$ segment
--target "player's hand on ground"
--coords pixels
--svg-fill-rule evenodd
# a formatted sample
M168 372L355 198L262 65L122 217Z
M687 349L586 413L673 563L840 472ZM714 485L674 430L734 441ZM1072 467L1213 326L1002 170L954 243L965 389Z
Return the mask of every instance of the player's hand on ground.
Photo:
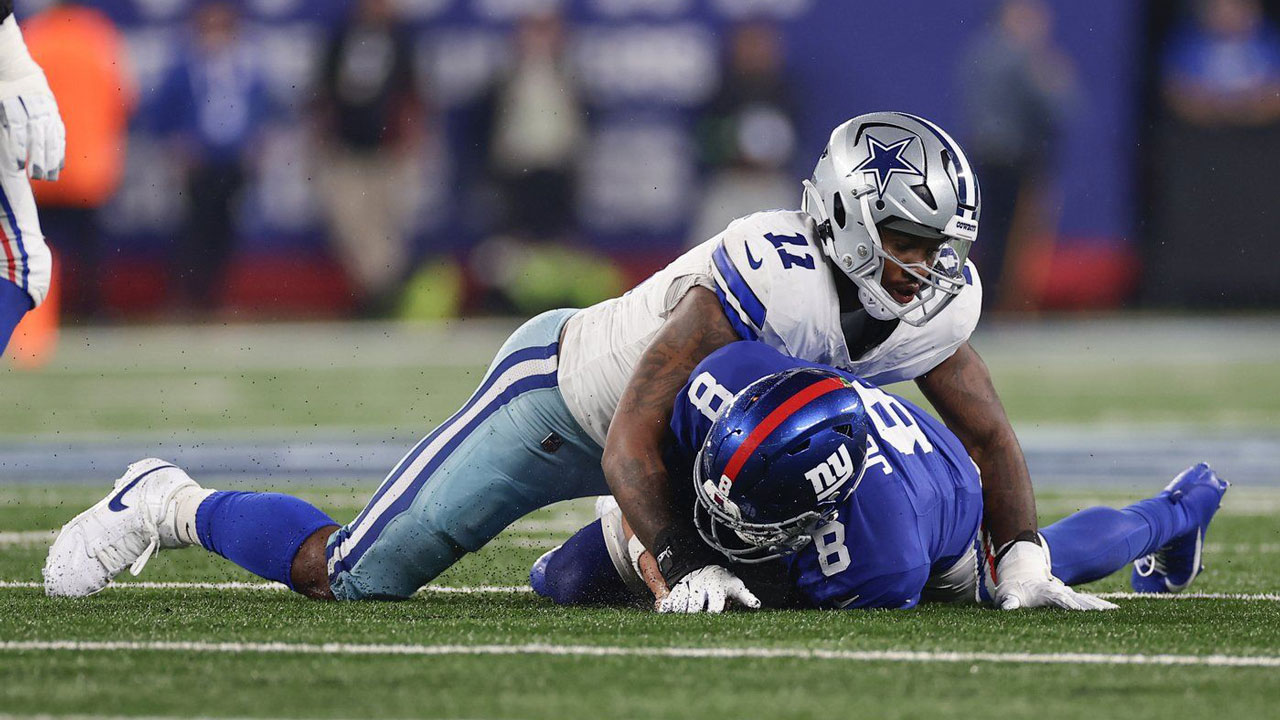
M721 613L732 603L750 609L758 609L762 604L742 581L724 567L713 565L701 568L686 575L673 586L668 594L657 602L657 610L662 613Z
M57 179L64 165L66 148L65 127L59 113L56 101L43 74L37 72L18 80L0 84L0 141L3 145L4 162L10 164L10 169L26 170L33 179L53 181Z
M1003 552L997 565L996 574L995 604L1001 610L1014 610L1023 608L1056 607L1074 610L1105 610L1116 609L1116 605L1101 598L1073 590L1051 574L1049 558L1046 549L1037 543L1029 541L1017 541Z

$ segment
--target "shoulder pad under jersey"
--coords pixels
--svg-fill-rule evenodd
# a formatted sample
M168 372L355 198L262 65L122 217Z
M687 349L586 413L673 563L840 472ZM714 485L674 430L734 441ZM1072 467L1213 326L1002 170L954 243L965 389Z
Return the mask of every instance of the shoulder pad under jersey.
M795 211L767 211L735 220L718 238L718 246L713 250L711 271L717 295L732 326L742 339L760 340L777 349L804 360L829 363L839 357L843 342L840 332L838 302L832 277L815 240L808 215Z

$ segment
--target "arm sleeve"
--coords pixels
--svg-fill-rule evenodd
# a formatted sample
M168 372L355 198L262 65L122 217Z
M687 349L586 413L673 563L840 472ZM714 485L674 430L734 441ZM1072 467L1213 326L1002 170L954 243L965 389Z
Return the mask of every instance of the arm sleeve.
M734 231L741 223L735 223L722 235L722 239L712 253L712 270L713 288L727 317L738 336L744 340L758 340L765 327L767 310L766 304L772 285L771 278L764 267L767 260L758 248L751 249L750 239Z
M838 355L836 348L843 348L843 339L839 334L839 310L832 277L822 266L821 251L813 245L796 213L784 211L770 211L735 220L719 237L710 258L710 274L725 314L741 339L761 341L777 350L812 361L829 362Z

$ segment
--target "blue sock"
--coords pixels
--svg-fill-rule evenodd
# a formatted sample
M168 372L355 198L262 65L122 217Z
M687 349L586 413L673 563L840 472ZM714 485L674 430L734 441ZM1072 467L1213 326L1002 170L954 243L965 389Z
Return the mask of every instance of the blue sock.
M575 533L562 547L535 565L530 576L531 584L537 593L562 605L626 604L634 600L634 595L627 587L614 566L605 543L599 519Z
M26 312L33 308L30 296L17 285L7 280L0 280L0 355L2 355L15 328Z
M236 492L215 492L201 503L196 512L196 529L200 543L207 549L218 554L261 577L283 583L292 589L291 568L293 560L303 542L322 527L338 524L326 514L308 503L292 496L274 493Z
M1080 511L1042 529L1041 533L1049 545L1053 574L1068 585L1088 582L1107 576L1136 559L1155 551L1176 537L1194 529L1195 521L1182 505L1171 502L1167 496L1158 496L1131 505L1123 509L1095 507Z

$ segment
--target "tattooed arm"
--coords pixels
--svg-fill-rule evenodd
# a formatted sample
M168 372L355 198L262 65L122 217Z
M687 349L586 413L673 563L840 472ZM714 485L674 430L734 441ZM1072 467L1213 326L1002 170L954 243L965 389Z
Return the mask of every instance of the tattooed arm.
M646 548L657 549L660 535L677 525L662 450L676 395L698 363L713 351L738 339L713 293L703 287L694 287L680 300L641 356L623 393L608 432L602 462L603 470L612 492L628 522Z
M916 382L946 423L961 440L981 471L983 480L984 525L993 549L998 548L994 558L994 604L1004 610L1039 607L1056 607L1077 610L1105 610L1117 607L1108 601L1074 590L1053 575L1049 554L1038 536L1034 496L1024 456L991 381L986 365L969 344L965 342L954 355Z
M979 468L983 479L984 525L994 547L999 548L1016 539L1034 539L1037 526L1035 503L1030 477L1020 445L993 386L987 367L975 350L966 342L949 358L925 375L917 379L917 384L949 428L958 436Z

